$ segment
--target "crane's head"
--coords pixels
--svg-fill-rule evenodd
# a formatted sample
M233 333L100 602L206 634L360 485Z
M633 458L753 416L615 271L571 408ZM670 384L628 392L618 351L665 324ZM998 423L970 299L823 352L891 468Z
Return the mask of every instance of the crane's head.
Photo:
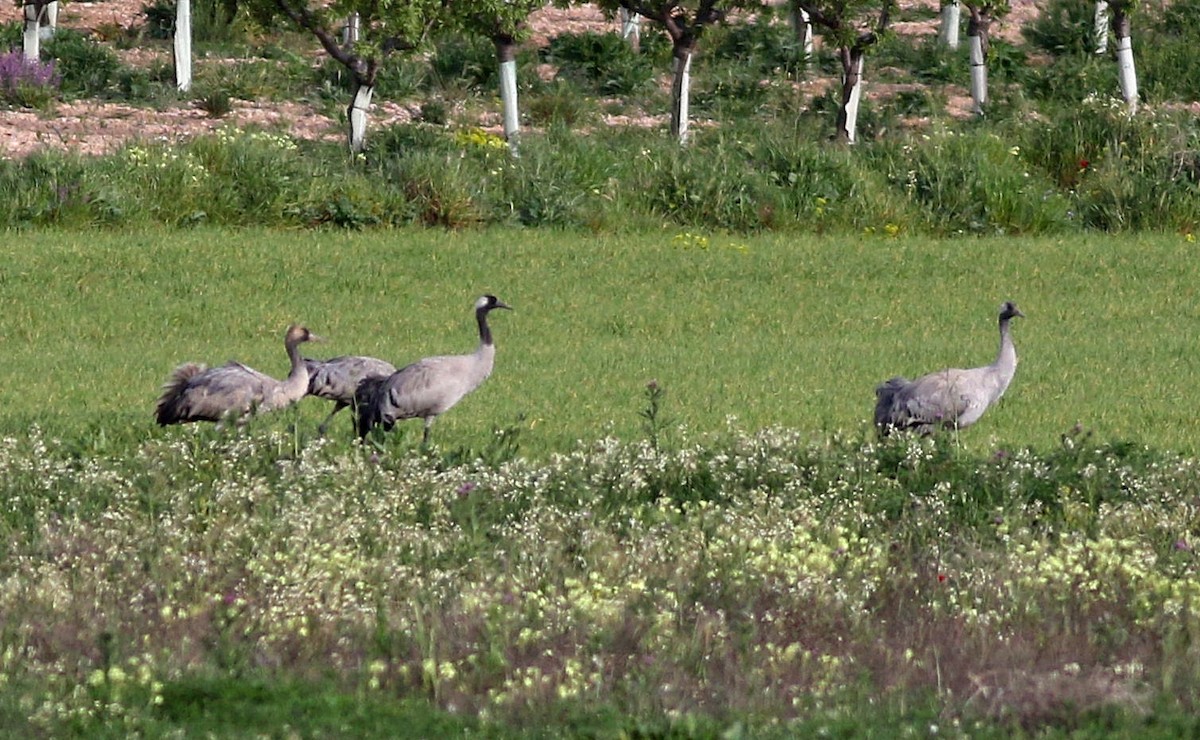
M501 309L512 310L511 307L501 301L494 295L488 294L482 296L476 301L475 308L477 312L486 312L495 309Z
M285 336L285 344L292 346L311 341L318 342L325 341L322 337L312 333L306 327L294 324L289 327Z
M1016 305L1013 301L1006 301L1000 308L1000 312L999 317L1001 321L1011 319L1015 317L1023 317L1025 316Z

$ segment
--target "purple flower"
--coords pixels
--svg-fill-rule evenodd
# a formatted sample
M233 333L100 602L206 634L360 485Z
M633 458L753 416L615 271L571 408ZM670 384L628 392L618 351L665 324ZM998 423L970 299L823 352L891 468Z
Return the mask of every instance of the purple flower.
M468 482L461 485L457 490L458 495L462 496L468 494L476 489L477 485L473 482Z
M1191 551L1192 547L1186 540L1181 538L1175 542L1174 547L1176 550L1183 551Z
M57 89L60 79L55 70L53 61L44 63L38 60L27 60L22 51L12 51L6 54L0 54L0 95L11 102L21 102L31 93L38 93L49 96Z

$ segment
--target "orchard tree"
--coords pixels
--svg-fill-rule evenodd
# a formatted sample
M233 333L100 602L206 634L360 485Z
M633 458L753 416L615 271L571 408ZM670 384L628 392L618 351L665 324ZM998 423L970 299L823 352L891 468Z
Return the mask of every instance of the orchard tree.
M963 4L967 5L970 15L968 23L968 37L970 72L970 85L975 113L982 116L988 99L987 60L991 22L1009 12L1010 5L1008 0L963 0Z
M173 54L176 84L178 91L186 93L190 91L192 79L192 17L190 0L177 0L175 26L173 34Z
M394 53L411 53L420 47L430 30L445 21L450 0L405 0L398 2L383 0L257 0L260 10L280 12L300 29L314 35L325 51L351 74L352 99L347 109L350 152L356 154L363 152L368 112L379 72L388 57ZM357 41L342 35L341 30L351 16L358 18L358 34Z
M25 2L18 0L17 5L22 8L23 22L23 56L30 60L37 60L40 56L40 41L51 38L57 25L58 7L58 0L32 0Z
M499 72L503 127L504 136L512 153L516 154L519 141L519 112L517 92L516 65L517 44L528 34L527 19L532 13L546 5L545 0L452 0L454 25L468 33L483 35L490 39L495 46Z
M685 143L688 137L691 64L700 38L706 28L722 20L729 10L739 8L759 8L763 4L758 0L600 0L597 5L609 12L624 10L627 14L635 14L661 26L672 42L673 74L671 120L670 127L671 135L681 143Z
M1136 0L1109 0L1108 5L1110 11L1111 25L1115 39L1119 81L1122 96L1131 113L1136 111L1138 104L1138 86L1132 46L1131 29L1131 15L1136 5Z
M961 9L959 0L942 0L941 5L939 38L942 44L951 49L957 49L959 45L959 32Z
M1094 50L1097 55L1102 55L1107 53L1109 26L1108 2L1105 0L1097 0L1094 4L1094 20L1093 24L1094 46Z
M861 94L864 59L867 50L877 42L887 29L896 0L792 0L793 6L807 13L812 24L826 40L826 47L836 48L842 70L840 104L837 120L835 139L847 143L855 143L857 116Z

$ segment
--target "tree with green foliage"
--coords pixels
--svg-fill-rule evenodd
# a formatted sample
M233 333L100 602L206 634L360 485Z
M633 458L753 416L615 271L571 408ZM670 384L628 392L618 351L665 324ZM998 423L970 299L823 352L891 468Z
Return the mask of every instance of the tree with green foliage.
M450 3L454 25L465 32L484 35L492 41L495 47L499 71L503 127L504 135L512 152L516 153L519 137L519 113L516 76L516 53L518 44L528 33L527 19L532 13L546 5L545 0L454 0Z
M987 59L990 37L990 26L993 21L1007 14L1011 8L1009 0L962 0L969 10L968 37L970 72L970 86L975 113L981 116L988 100Z
M792 0L793 6L807 13L813 26L817 28L830 46L836 48L842 70L840 102L835 137L839 141L852 144L856 139L856 126L865 56L868 49L878 42L888 27L895 0Z
M672 102L670 132L681 144L687 141L691 64L700 38L706 28L722 20L730 10L762 7L760 0L600 0L599 6L610 13L621 10L638 15L661 26L671 39L673 64Z
M362 152L365 146L365 133L368 112L379 73L386 59L393 53L410 53L420 48L429 31L445 21L450 0L406 0L392 3L388 0L334 0L328 3L317 0L255 0L256 10L270 14L275 11L282 13L298 28L315 36L324 50L351 73L352 99L347 109L349 128L349 148L354 155ZM359 34L357 41L342 37L340 30L350 16L358 16Z

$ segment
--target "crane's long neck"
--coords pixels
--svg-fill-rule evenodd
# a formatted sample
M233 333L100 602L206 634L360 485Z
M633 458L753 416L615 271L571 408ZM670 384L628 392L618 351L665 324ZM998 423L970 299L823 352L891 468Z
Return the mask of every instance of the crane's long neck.
M1003 318L999 321L1000 343L998 353L993 365L1005 378L1011 378L1017 366L1017 356L1010 329L1011 318Z
M476 314L479 331L480 343L480 352L486 347L493 348L493 338L487 320L488 311L485 309L477 309Z
M282 383L285 394L289 399L296 400L302 397L307 393L309 382L309 374L308 367L301 355L298 342L289 341L285 344L291 364L291 368L287 377Z

